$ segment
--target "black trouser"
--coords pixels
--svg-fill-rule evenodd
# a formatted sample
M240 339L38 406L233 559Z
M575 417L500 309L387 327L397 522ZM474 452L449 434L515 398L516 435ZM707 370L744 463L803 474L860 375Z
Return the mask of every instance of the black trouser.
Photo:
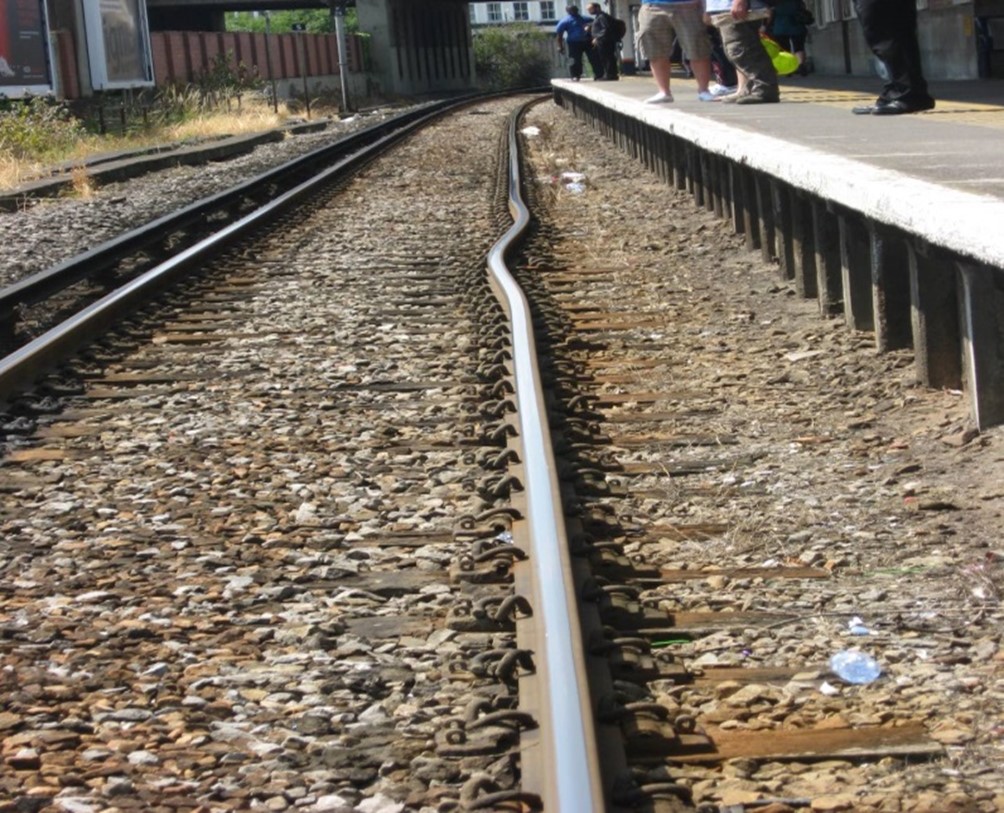
M931 100L922 70L920 52L917 35L917 14L915 0L854 0L856 11L862 25L865 40L874 54L885 66L889 74L880 97L884 101L900 100L910 104L924 103Z
M570 69L570 76L574 79L580 79L583 73L583 63L582 65L583 54L587 57L593 71L594 77L602 75L602 70L594 50L592 47L591 42L587 41L575 42L567 41L568 53L571 60Z
M596 78L617 79L619 76L619 62L617 46L617 42L613 40L608 41L600 39L594 49L596 53L600 71L596 74Z

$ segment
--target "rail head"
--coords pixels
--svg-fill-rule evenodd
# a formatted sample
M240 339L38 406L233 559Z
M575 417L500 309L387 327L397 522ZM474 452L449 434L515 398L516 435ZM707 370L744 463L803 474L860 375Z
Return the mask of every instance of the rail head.
M369 141L349 140L354 148L330 166L300 182L276 198L120 286L81 311L0 360L0 404L9 401L73 352L107 331L117 320L141 307L152 294L200 266L231 244L286 210L334 179L364 164L415 130L452 110L499 94L468 96L422 106L369 130ZM52 277L54 273L64 274L76 281L82 278L74 265L80 258L94 260L91 251L48 272L41 272L38 280L17 286L6 301L0 291L0 324L3 324L4 306L10 314L20 303L34 301L33 284L53 291L66 287ZM111 253L121 252L121 239L109 241L107 250ZM188 216L192 207L201 208L206 203L200 202L181 210ZM166 217L143 229L163 224Z
M197 201L99 244L75 256L0 289L0 321L11 318L19 307L34 304L82 280L106 270L122 259L162 239L164 235L187 228L191 223L199 223L215 212L240 207L246 199L256 197L256 190L284 184L285 179L309 177L316 165L325 164L364 149L369 144L379 142L413 123L438 115L467 100L463 99L420 105L326 145L310 151L279 166L266 170L231 187Z
M532 573L532 603L537 632L535 667L542 686L538 709L539 747L533 750L533 759L542 762L549 784L540 790L545 810L566 813L600 813L606 809L596 747L596 737L567 534L529 306L526 296L507 267L507 260L531 221L521 194L518 130L522 109L510 119L508 142L509 205L515 221L487 256L490 283L511 321L513 368Z

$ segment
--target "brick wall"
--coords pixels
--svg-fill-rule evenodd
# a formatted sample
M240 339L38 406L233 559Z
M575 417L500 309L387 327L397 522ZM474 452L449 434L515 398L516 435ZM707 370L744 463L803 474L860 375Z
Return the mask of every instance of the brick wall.
M333 75L338 73L337 56L337 37L333 34L273 34L268 37L271 54L271 75L266 50L266 36L262 33L236 32L150 32L156 86L193 83L211 68L219 54L225 54L234 72L240 66L263 79L288 79L302 76L302 61L306 62L308 76ZM359 37L351 35L346 37L348 71L356 73L363 71L362 47Z

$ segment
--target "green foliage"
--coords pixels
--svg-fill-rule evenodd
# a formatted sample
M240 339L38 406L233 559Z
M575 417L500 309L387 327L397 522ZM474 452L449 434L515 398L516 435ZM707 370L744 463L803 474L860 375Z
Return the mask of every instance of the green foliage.
M334 33L335 23L328 9L305 9L292 11L276 11L270 13L270 32L275 33L287 33L292 31L294 24L303 25L307 33ZM226 30L233 31L265 32L266 28L266 19L263 13L256 14L249 12L227 12L226 17ZM345 10L345 25L347 33L356 33L358 29L356 9L350 8Z
M473 41L477 74L482 85L489 89L500 90L535 87L548 84L551 76L550 53L552 38L548 32L529 24L484 27L475 32Z
M237 63L234 52L229 50L226 54L218 53L205 72L198 77L197 84L202 92L210 101L240 95L251 90L260 88L263 82L257 74L248 68L244 62Z
M155 104L151 112L156 125L165 126L189 121L223 106L230 110L232 101L236 100L238 107L242 96L248 93L262 90L266 84L257 74L248 69L244 63L236 63L234 52L230 51L225 54L217 54L208 69L198 77L195 84L183 87L168 86L157 92Z
M0 156L7 156L20 160L37 160L73 147L75 143L86 135L85 128L72 114L66 104L47 97L37 96L18 100L0 98Z
M155 126L164 127L189 121L199 116L205 109L204 95L192 86L181 87L167 86L157 92L154 105L151 111L152 120Z

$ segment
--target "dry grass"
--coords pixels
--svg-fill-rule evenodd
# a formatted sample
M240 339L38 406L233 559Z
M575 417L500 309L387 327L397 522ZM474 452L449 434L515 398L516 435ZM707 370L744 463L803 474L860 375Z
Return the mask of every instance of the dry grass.
M249 134L279 127L289 119L290 115L285 105L280 105L277 114L269 105L249 105L245 103L239 111L221 112L190 120L165 129L159 132L159 140L174 141L178 140L216 138L231 135Z
M6 155L0 155L0 189L9 189L14 188L26 181L39 175L43 168L40 164L18 160Z
M245 103L239 109L207 113L180 123L162 127L154 127L138 134L124 137L116 135L92 136L79 140L70 150L52 153L43 160L20 159L0 151L0 189L10 190L35 179L46 177L55 165L72 165L73 185L77 194L89 194L92 190L84 165L89 158L106 153L139 149L168 142L201 140L257 133L281 126L292 116L284 104L275 112L270 105ZM321 117L325 113L312 111L313 117Z
M84 165L80 165L73 168L71 172L72 186L75 196L82 198L89 198L93 195L95 188L93 181Z

